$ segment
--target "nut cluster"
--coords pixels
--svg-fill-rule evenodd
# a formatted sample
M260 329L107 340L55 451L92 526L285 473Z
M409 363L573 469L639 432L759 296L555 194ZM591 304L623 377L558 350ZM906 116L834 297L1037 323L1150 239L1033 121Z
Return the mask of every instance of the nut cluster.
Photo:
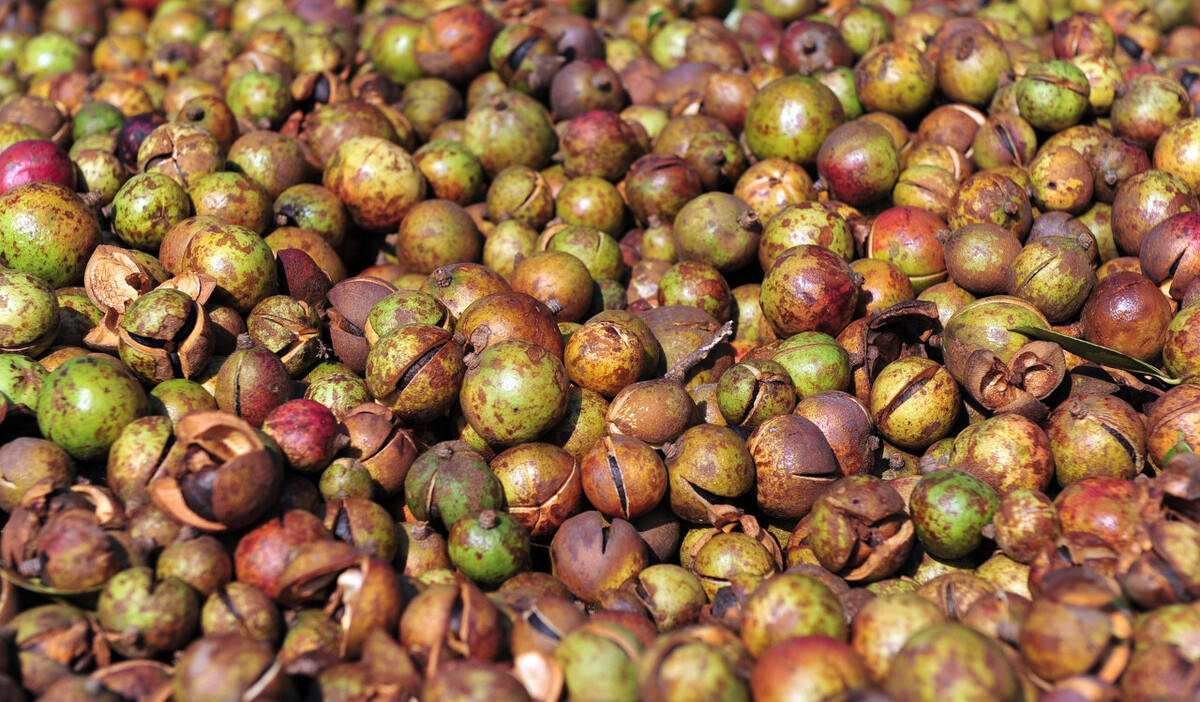
M0 0L0 642L0 699L103 702L328 701L537 702L1153 702L1200 699L1200 93L1200 3L1173 0Z

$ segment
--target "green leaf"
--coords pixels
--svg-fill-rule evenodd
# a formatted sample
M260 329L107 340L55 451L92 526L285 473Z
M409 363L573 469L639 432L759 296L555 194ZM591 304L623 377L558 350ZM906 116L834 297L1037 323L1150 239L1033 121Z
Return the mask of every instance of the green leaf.
M1110 348L1043 328L1024 326L1018 326L1008 330L1036 339L1058 343L1064 349L1093 363L1128 372L1153 378L1170 385L1180 384L1181 380L1170 375L1150 364L1132 357Z
M1165 466L1177 455L1181 453L1191 453L1193 452L1190 446L1186 441L1186 437L1183 432L1177 431L1178 440L1165 454L1161 465Z
M659 10L652 12L649 16L647 22L647 26L649 29L653 29L665 15L665 10Z

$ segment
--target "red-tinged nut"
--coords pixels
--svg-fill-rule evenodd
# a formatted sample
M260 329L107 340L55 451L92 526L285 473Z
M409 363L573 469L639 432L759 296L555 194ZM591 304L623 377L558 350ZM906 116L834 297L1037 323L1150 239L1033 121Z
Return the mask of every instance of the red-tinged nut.
M242 418L255 427L259 427L271 411L291 398L292 382L286 367L278 356L263 348L255 346L237 350L225 360L217 374L215 396L219 407L224 411Z
M28 489L0 534L0 560L8 577L21 586L31 586L57 594L81 593L97 589L114 574L127 567L142 565L139 553L123 529L126 525L126 516L118 500L108 490L88 485L80 485L65 489L55 489L53 479L46 478Z
M280 586L279 579L299 547L305 543L332 538L320 519L311 513L300 510L291 510L279 516L264 522L241 537L234 552L234 563L236 580L255 586L274 599L279 594Z
M52 142L43 140L27 140L18 142L0 152L0 193L25 183L39 181L52 182L71 189L75 188L76 172L66 153Z
M337 421L329 409L317 402L305 399L296 399L288 401L272 410L263 421L262 431L279 445L289 466L301 472L312 473L324 468L333 458L344 436Z
M827 249L813 245L800 245L784 251L771 264L762 283L761 302L764 314L778 334L787 335L805 331L819 331L832 335L838 334L852 319L859 293L859 279L843 260Z
M1200 450L1200 386L1188 382L1171 389L1150 405L1146 411L1147 441L1147 453L1152 464L1157 467L1163 467L1169 455L1179 450L1181 444L1193 451Z
M1098 537L1114 549L1120 551L1131 545L1143 520L1154 513L1144 513L1146 497L1143 487L1122 478L1099 477L1085 479L1071 484L1058 495L1055 502L1063 533L1084 532Z
M1200 277L1200 213L1184 212L1162 221L1147 232L1138 256L1142 271L1154 283L1160 285L1170 282L1165 289L1173 299L1181 300L1190 285Z
M1151 278L1132 272L1123 271L1111 274L1097 284L1091 293L1080 314L1084 336L1088 341L1112 348L1141 360L1151 360L1157 357L1163 346L1169 324L1173 315L1170 301L1155 284ZM1144 255L1151 247L1143 247Z
M580 469L583 490L591 504L606 515L613 518L634 519L652 510L667 492L667 471L659 455L649 444L628 436L609 436L597 442L581 460Z

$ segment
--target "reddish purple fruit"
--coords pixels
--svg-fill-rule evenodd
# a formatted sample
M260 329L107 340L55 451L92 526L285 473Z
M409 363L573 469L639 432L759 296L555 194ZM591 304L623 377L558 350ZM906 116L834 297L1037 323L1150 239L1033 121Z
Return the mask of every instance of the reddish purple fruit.
M54 143L44 140L35 139L16 142L0 153L0 193L23 184L40 181L51 182L74 190L76 182L76 169L66 153Z
M289 465L300 472L311 473L318 471L328 465L338 450L340 433L338 421L327 407L317 402L306 399L295 399L284 403L270 412L263 421L262 430L279 445Z
M150 132L160 125L165 123L165 118L152 112L135 115L128 119L117 134L115 154L126 165L133 166L137 165L137 154L141 144Z

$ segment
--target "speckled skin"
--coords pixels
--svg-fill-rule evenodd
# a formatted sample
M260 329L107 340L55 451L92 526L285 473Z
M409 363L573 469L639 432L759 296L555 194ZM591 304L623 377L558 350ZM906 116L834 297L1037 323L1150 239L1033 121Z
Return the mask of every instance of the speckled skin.
M871 684L868 671L849 645L840 639L822 635L811 635L787 639L762 655L753 669L750 680L752 698L757 702L786 702L797 699L804 700L836 699L850 690L867 688Z
M763 281L760 296L763 313L778 334L787 335L814 330L836 335L851 321L859 293L858 286L848 265L838 255L823 247L815 245L799 245L783 251L775 260L767 271Z
M586 225L571 224L561 229L550 238L545 250L565 252L573 255L584 263L593 279L598 280L618 280L626 270L619 245L615 238L607 233Z
M38 395L48 371L37 361L22 354L0 354L0 400L9 403L8 411L12 411L14 405L23 405L31 410L36 409Z
M147 504L150 500L146 485L157 469L172 440L172 420L162 416L146 416L135 420L125 426L112 444L109 452L106 483L116 496L129 508Z
M522 340L509 340L488 347L478 356L478 363L467 371L460 396L461 407L472 427L489 443L507 445L531 441L558 422L566 410L569 383L566 371L561 361L542 347Z
M937 86L936 70L933 64L913 46L897 42L887 42L874 47L862 56L855 68L855 81L856 91L863 106L868 112L881 111L900 117L908 117L919 113L929 102Z
M1114 132L1119 136L1132 140L1147 149L1152 148L1166 129L1180 120L1190 118L1193 114L1193 106L1187 90L1177 81L1165 75L1139 75L1129 82L1119 96L1112 102L1110 114Z
M119 361L101 354L90 354L66 361L45 379L37 404L38 426L44 436L53 441L78 460L95 460L103 457L126 424L149 412L149 404L144 390L137 380Z
M946 269L943 245L937 238L940 232L948 228L944 219L928 211L917 207L900 206L889 208L877 217L871 228L867 244L867 257L893 262L910 280L916 293L946 277Z
M598 110L585 113L570 121L564 131L561 142L564 158L563 164L567 175L572 177L589 176L599 177L614 182L620 180L628 171L630 166L641 154L634 129L614 112Z
M324 187L313 184L302 183L288 188L275 198L273 209L277 219L281 218L287 226L293 226L317 231L333 246L339 246L345 237L347 226L347 214L343 205L336 195Z
M523 165L536 169L546 167L558 146L558 138L545 108L533 98L524 94L509 91L494 95L468 113L464 127L463 144L478 157L488 173L493 175L510 166Z
M407 507L418 519L439 522L448 529L460 519L487 509L502 510L505 503L504 487L491 471L483 457L462 442L441 442L425 452L412 463L404 482L404 491Z
M883 686L896 702L931 702L948 699L964 702L1016 702L1024 698L1021 685L1005 653L996 642L962 624L947 622L929 626L913 635L895 657L903 665L892 666Z
M745 138L750 151L759 159L780 157L802 164L811 163L828 134L845 120L844 111L838 98L827 86L812 78L801 76L793 76L775 80L760 90L751 101L746 115Z
M342 200L354 221L365 229L378 232L395 230L411 206L425 198L426 185L423 177L407 151L392 142L376 137L356 137L341 144L329 159L323 178L323 185Z
M972 552L982 541L982 529L991 522L999 503L999 496L993 488L978 478L959 470L947 469L924 476L913 490L909 500L909 509L918 539L928 552L939 558L946 559L960 558Z
M459 520L450 530L447 546L451 561L472 581L484 587L495 587L516 574L530 567L530 538L524 527L507 512L486 511Z
M1018 488L1047 490L1056 470L1050 440L1039 425L1020 415L1007 413L997 415L972 424L963 430L956 438L950 460L950 466L965 471L986 482L1003 494Z
M823 582L807 575L783 574L766 581L756 589L745 606L741 635L751 654L757 657L786 638L819 634L845 640L847 633L846 619L836 595Z
M612 623L602 622L582 626L563 637L555 652L555 658L562 668L570 698L579 702L633 702L638 699L637 678L637 660L641 647L637 639L624 628Z
M419 168L427 180L435 196L465 206L474 202L486 191L488 181L482 165L477 157L458 142L446 140L437 140L426 143L414 152L413 157Z
M730 318L733 300L732 293L725 279L716 268L701 262L685 260L671 266L661 277L657 296L660 305L686 305L700 308L719 322L724 322Z
M889 194L896 182L900 171L899 157L891 136L883 126L860 120L841 125L832 132L822 145L817 156L818 173L834 198L856 207L869 204Z
M868 405L874 421L885 438L898 446L914 451L920 451L949 434L961 410L961 394L957 384L948 372L932 360L918 357L904 357L885 366L877 375L871 388Z
M271 73L252 71L238 77L230 83L225 96L225 101L237 118L255 126L276 126L285 118L292 104L291 95L287 85L281 76Z
M244 135L236 140L229 149L227 156L228 163L253 180L266 191L271 198L277 198L292 187L318 187L302 183L309 174L309 168L298 140L280 133L267 130L257 130Z
M471 217L463 207L448 200L432 199L415 204L405 216L395 237L394 246L398 261L410 272L429 273L440 266L453 264L462 261L479 261L484 241Z
M1096 282L1096 277L1086 253L1072 243L1059 243L1053 240L1042 240L1027 244L1013 261L1006 274L1006 292L1029 302L1038 308L1052 324L1063 324L1073 318L1083 305Z
M37 354L49 347L60 321L58 301L53 289L37 276L17 270L0 269L0 350Z
M853 236L845 220L818 202L803 202L783 208L766 223L758 245L757 255L762 268L766 271L778 255L790 247L802 244L816 244L832 250L849 263L855 256Z
M1200 210L1200 203L1188 184L1183 178L1167 170L1151 169L1127 178L1119 185L1112 203L1111 223L1114 237L1121 252L1131 256L1139 256L1143 242L1157 225L1176 215Z
M113 227L116 234L129 245L152 252L157 250L170 228L190 215L191 205L187 191L174 180L158 173L142 173L129 178L117 193L113 201L114 214Z
M115 637L111 645L126 656L154 655L160 652L176 650L192 638L200 618L200 603L196 592L178 578L170 577L155 583L154 571L147 566L122 571L109 580L100 596L97 607L97 613L101 626L109 632L124 633L131 629L137 630L139 637Z
M404 421L415 422L430 421L442 415L454 405L464 372L462 343L441 327L422 324L411 324L403 326L381 339L373 346L366 359L365 376L368 388L377 401L395 411Z
M608 398L612 398L622 389L639 378L647 361L643 348L635 333L625 326L610 320L586 323L569 336L562 357L569 377L577 385L598 392Z
M989 222L1009 230L1020 239L1024 239L1032 223L1032 211L1029 197L1021 187L1010 178L995 172L985 171L970 176L963 183L956 194L947 218L949 227L952 231L969 224Z
M156 127L141 143L137 151L137 167L140 172L156 172L171 178L186 188L190 180L206 173L216 172L224 166L224 159L220 146L216 140L207 130L182 122L169 122Z
M204 311L192 298L182 291L167 288L151 291L135 300L129 307L119 323L120 344L119 349L120 357L133 372L147 383L157 383L182 375L194 375L203 371L213 348L212 334L204 332L207 326L207 317ZM155 348L145 340L174 343L170 351ZM169 358L170 353L178 353L179 369Z
M196 214L218 216L234 224L245 227L261 235L265 232L272 217L272 202L267 192L253 180L245 175L229 171L222 171L201 176L192 181L189 193Z
M1060 131L1075 124L1082 118L1089 106L1090 85L1084 72L1072 64L1061 60L1038 62L1029 67L1017 86L1016 102L1021 115L1033 128L1051 132Z
M81 279L87 261L93 250L100 242L100 228L95 216L79 197L65 187L51 183L37 182L16 187L0 195L0 266L18 269L39 276L55 288L76 283Z
M1200 372L1200 356L1197 352L1200 347L1200 304L1193 303L1176 314L1167 328L1166 336L1163 348L1163 360L1168 371L1175 376L1193 383Z
M210 274L217 282L216 300L233 307L243 314L247 313L260 301L275 292L277 283L277 271L274 256L268 244L255 232L237 225L227 224L219 227L206 228L194 235L188 243L182 259L181 270Z
M380 108L363 100L353 99L338 102L331 105L320 105L305 118L301 138L309 148L313 165L320 167L327 167L330 159L342 143L350 139L360 137L377 137L390 142L398 142L395 128Z
M695 198L682 207L674 219L675 240L682 260L703 262L723 272L740 269L753 261L758 251L762 225L748 205L738 197L720 192L710 192Z
M625 205L622 197L614 185L600 178L592 177L580 177L565 181L555 199L555 214L569 225L583 225L593 227L616 237L624 231Z
M519 165L510 167L495 175L487 190L486 202L488 217L495 222L501 222L511 218L537 229L542 227L555 215L555 205L554 194L544 175L529 167Z

